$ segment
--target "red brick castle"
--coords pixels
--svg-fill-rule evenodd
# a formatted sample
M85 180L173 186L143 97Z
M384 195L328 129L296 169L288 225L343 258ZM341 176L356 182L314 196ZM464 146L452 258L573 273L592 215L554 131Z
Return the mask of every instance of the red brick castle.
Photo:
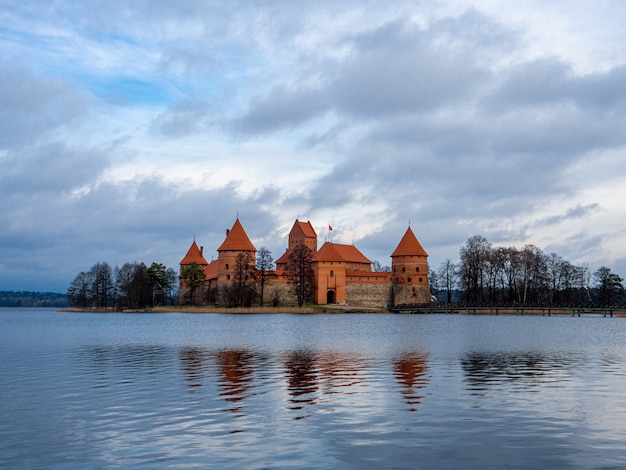
M430 302L431 296L428 286L428 255L409 226L396 248L391 255L392 263L390 272L372 272L372 262L354 246L327 241L318 249L317 235L311 223L296 220L289 234L287 249L275 262L276 268L265 288L265 298L288 302L295 301L292 287L286 274L289 255L296 246L302 244L311 249L314 278L313 301L318 304L345 304L357 307L382 307L398 304ZM217 250L217 259L210 262L205 259L203 247L199 247L194 240L180 264L181 271L193 262L203 269L205 276L204 283L194 297L195 303L209 303L207 292L216 294L210 302L223 303L219 292L234 282L234 270L240 254L245 255L252 270L256 264L256 250L238 218L230 230L226 230L226 238ZM181 303L189 293L187 285L181 280L180 295Z

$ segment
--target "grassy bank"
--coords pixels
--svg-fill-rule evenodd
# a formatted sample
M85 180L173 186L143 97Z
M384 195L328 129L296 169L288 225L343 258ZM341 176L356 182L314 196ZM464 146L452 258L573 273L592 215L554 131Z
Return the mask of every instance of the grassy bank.
M347 306L338 306L316 305L312 304L299 307L296 305L290 305L274 307L270 306L254 306L247 308L230 308L203 306L178 306L158 307L142 309L126 309L122 312L151 313L167 313L171 312L188 313L214 313L237 314L287 314L299 313L303 314L334 313L383 313L382 310L359 308L355 308ZM64 308L57 311L64 312L108 313L115 313L120 310L97 308L79 309L81 308Z

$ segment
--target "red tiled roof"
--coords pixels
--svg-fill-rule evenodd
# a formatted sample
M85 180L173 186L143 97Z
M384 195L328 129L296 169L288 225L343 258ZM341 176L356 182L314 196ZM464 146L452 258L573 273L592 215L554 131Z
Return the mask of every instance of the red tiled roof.
M209 264L203 256L202 252L194 240L183 260L178 264L183 265L188 265L194 262L200 265L205 266Z
M231 229L227 234L226 239L218 249L217 251L251 251L256 252L256 249L248 237L239 219L237 219Z
M417 239L410 227L408 228L394 252L392 253L391 257L398 256L428 256L428 255Z
M285 264L288 262L289 258L289 252L287 249L275 262L275 264Z
M204 268L205 276L205 280L217 279L218 275L218 261L216 260L212 260L210 264Z
M312 261L328 261L347 262L371 264L371 261L362 254L355 246L351 245L335 244L331 242L326 242L314 256Z
M296 219L294 226L292 229L292 232L297 226L301 230L304 236L308 238L314 238L318 237L310 221L304 222L302 222Z

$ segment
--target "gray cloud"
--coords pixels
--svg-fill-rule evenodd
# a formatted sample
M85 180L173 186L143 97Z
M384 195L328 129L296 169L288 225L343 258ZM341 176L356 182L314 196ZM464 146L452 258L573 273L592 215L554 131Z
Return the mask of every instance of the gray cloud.
M580 199L584 187L620 174L623 164L619 156L625 145L626 66L617 51L614 63L586 72L546 42L541 57L528 51L534 35L474 9L449 17L429 2L396 2L393 8L373 2L326 2L304 6L289 1L250 6L250 2L152 1L135 4L117 1L40 4L40 11L11 1L6 9L16 29L0 40L0 51L12 61L0 71L0 244L0 282L27 286L34 278L61 291L76 273L96 262L160 261L175 268L194 235L209 253L219 245L238 211L251 237L280 255L284 248L276 225L303 213L345 214L358 206L361 219L385 216L385 228L356 241L367 256L385 263L410 221L435 264L443 258L456 258L459 246L470 236L481 233L494 243L524 240L535 231L594 216L607 208L601 201ZM220 188L187 186L184 179L167 183L148 162L151 155L158 155L158 165L168 167L167 152L179 144L194 151L194 157L171 153L171 163L197 164L202 154L215 155L233 142L232 157L244 170L249 161L276 174L269 182L226 172L218 163L214 170L224 179ZM552 244L564 257L602 242L597 233L580 228L566 244ZM298 180L312 168L323 175L310 185L286 188L294 175L283 172L290 151ZM571 200L571 209L536 220L527 217L552 199ZM136 172L120 183L103 178L120 161ZM126 95L115 107L95 109L93 96ZM571 174L595 157L599 170L574 181ZM369 207L387 207L382 215ZM207 135L220 141L215 148Z
M63 81L46 77L40 77L26 71L5 66L0 67L0 148L32 143L47 133L64 125L80 116L85 114L90 100L85 93L80 92L72 85Z

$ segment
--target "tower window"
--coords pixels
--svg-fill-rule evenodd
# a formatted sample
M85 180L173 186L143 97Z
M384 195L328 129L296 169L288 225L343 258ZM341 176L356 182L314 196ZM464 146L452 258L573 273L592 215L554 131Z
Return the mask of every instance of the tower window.
M332 276L333 278L334 274L333 269L332 271L331 269L329 274L331 278Z
M419 280L420 284L421 283L423 282L423 278L420 277Z
M405 272L406 270L406 268L404 267L402 267L402 272Z
M226 275L226 279L229 280L230 280L230 275Z
M416 268L416 272L419 272L420 270L419 266L417 267Z
M228 270L229 268L229 264L225 264L225 269Z
M407 280L408 283L411 283L412 280L411 277L408 277Z

